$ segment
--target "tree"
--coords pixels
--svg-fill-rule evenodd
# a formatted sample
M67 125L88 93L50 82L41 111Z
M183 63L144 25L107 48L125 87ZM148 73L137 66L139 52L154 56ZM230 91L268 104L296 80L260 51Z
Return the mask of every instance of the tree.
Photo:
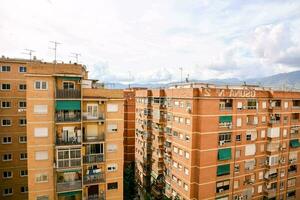
M136 194L136 190L135 175L135 166L133 161L132 163L128 164L124 171L124 199L127 200L131 200L135 198Z

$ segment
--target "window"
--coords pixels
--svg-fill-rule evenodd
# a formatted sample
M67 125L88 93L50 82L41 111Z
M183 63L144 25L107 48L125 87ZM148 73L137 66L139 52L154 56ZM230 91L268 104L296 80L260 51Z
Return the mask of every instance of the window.
M19 101L19 108L26 108L27 104L26 106L26 101Z
M38 90L47 90L48 88L48 82L44 81L35 81L34 86L35 89Z
M190 154L187 152L185 152L185 158L188 159L190 158Z
M47 112L48 106L46 105L34 105L34 113L37 114L47 114Z
M118 112L118 104L107 104L107 112Z
M5 188L3 191L3 196L9 196L13 194L13 189L11 188Z
M216 183L216 193L219 193L229 190L230 186L230 181L228 180L224 180L226 181L220 181Z
M34 131L34 136L37 137L48 137L48 128L35 128Z
M256 145L254 144L249 144L245 146L245 156L254 155L255 155L256 151Z
M241 155L241 150L236 150L235 155L236 158L239 158Z
M28 186L22 186L20 189L21 193L27 193L28 191Z
M184 167L184 171L185 175L189 175L189 169L185 168Z
M261 130L261 137L262 139L265 138L266 132L265 130Z
M117 132L118 130L117 124L108 124L107 129L108 132Z
M236 135L236 141L239 142L241 141L241 135Z
M117 150L117 145L115 144L108 144L107 147L107 152L116 152Z
M1 108L11 108L11 102L9 101L2 101L1 104Z
M21 91L25 91L27 89L26 84L19 84L19 90Z
M183 185L185 191L188 191L189 189L188 185L185 183Z
M28 170L20 170L20 177L24 177L28 176Z
M19 136L19 143L27 143L27 136Z
M12 125L12 121L9 119L2 119L2 126L11 126Z
M19 69L20 74L21 73L25 73L27 70L28 69L24 66L20 66Z
M4 171L3 174L3 178L5 179L9 179L13 177L13 175L12 171Z
M1 72L10 72L11 71L11 67L9 66L1 66Z
M27 120L25 118L21 118L20 120L19 118L19 125L21 126L25 126L27 124Z
M267 107L267 103L268 102L264 101L262 103L262 109L266 109Z
M190 119L186 119L186 124L188 125L192 124L191 123Z
M228 132L224 133L219 133L219 144L222 145L224 143L230 143L231 141L231 132Z
M5 153L2 157L2 160L5 161L11 161L12 159L12 154L10 153L6 154Z
M235 126L240 127L242 126L242 118L238 117L240 118L237 118L237 125Z
M189 142L190 140L190 136L189 135L185 135L185 141Z
M288 179L287 183L287 187L294 187L296 184L296 178L290 178L292 179Z
M239 164L235 164L234 167L234 172L237 173L240 171L240 165Z
M7 137L3 137L2 140L2 144L11 144L12 142L12 137L8 136Z
M35 199L38 200L49 200L49 197L45 195L43 196L39 196Z
M87 107L87 118L90 119L97 119L98 117L98 105L96 104L88 104Z
M1 84L1 89L4 90L10 90L11 89L11 85L9 84Z
M118 182L114 182L112 183L108 183L107 186L108 190L111 190L118 189Z
M36 152L35 153L35 160L48 160L48 151L38 151Z
M234 182L234 189L238 189L239 187L239 182L240 181L236 180Z
M64 81L63 84L63 89L68 90L74 90L75 88L75 83L70 81Z
M27 160L27 153L20 153L20 160Z
M81 165L81 150L79 149L60 149L62 150L58 150L57 155L57 162L58 168L72 167L76 167ZM92 153L92 149L94 150L94 148L93 146L97 146L95 145L91 146L91 150L88 152L86 153L91 154L95 154L93 150L93 152ZM85 156L84 159L85 161L88 160Z
M48 182L48 174L36 174L35 179L36 183Z
M109 164L107 167L107 171L109 172L113 172L117 171L117 164Z

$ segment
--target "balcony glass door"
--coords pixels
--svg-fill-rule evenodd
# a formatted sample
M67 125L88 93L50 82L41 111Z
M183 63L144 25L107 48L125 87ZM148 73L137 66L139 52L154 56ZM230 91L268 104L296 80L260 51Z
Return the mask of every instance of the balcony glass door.
M91 119L97 119L98 117L98 105L96 104L88 104L87 106L87 110L88 112L87 117Z

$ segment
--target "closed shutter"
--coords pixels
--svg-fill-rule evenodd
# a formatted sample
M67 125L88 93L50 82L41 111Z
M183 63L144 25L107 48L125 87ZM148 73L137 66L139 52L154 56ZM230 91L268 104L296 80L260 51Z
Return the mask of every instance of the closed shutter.
M44 127L46 128L35 128L34 131L34 136L37 137L48 137L48 128Z
M34 105L34 113L39 114L47 114L48 110L48 106L46 105Z
M254 144L248 144L250 145L246 145L245 148L245 156L254 155L255 155L256 149L256 145Z
M47 160L48 158L48 151L37 151L39 152L35 152L35 160Z
M87 125L87 137L97 137L98 133L98 126L96 125Z

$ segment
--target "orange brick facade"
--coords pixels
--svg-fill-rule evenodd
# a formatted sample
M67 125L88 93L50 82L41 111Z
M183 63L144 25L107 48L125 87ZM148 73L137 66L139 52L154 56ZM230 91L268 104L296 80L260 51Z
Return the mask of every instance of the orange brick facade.
M245 199L300 199L298 166L299 160L299 134L300 92L273 91L272 89L247 86L239 87L220 87L197 84L186 85L165 89L144 90L136 92L136 139L135 143L136 165L136 177L140 187L139 194L142 198L146 192L158 198L165 196L174 199L217 199L225 200L232 199L236 200Z

